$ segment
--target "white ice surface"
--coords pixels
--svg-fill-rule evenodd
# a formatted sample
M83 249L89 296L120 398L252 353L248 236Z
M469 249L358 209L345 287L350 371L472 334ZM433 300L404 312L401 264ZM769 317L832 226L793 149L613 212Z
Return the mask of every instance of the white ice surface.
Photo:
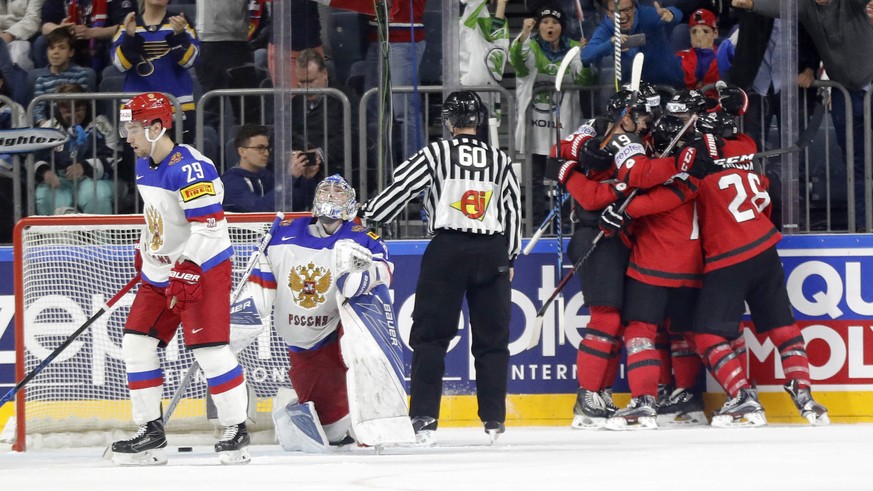
M480 428L440 428L436 448L387 448L378 456L373 449L352 448L321 455L286 453L277 445L251 446L252 464L241 466L221 466L210 446L197 446L192 453L179 453L176 447L168 447L169 465L145 468L116 467L101 458L103 448L93 448L0 454L0 486L4 490L35 491L67 490L108 491L149 490L211 491L384 490L578 490L671 490L729 490L733 491L772 490L873 490L873 425L861 424L824 427L774 426L760 428L716 429L708 427L629 432L583 431L560 427L510 427L493 447Z

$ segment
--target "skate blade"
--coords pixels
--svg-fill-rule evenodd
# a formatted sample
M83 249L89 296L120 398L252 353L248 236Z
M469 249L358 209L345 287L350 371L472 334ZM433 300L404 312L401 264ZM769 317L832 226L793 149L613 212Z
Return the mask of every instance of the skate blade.
M423 448L434 447L436 444L436 439L435 432L430 430L424 430L415 434L415 443L398 443L398 446L408 448Z
M491 445L495 444L501 434L498 430L494 429L496 430L485 430L488 434L490 441Z
M820 414L811 411L804 415L804 416L812 426L828 426L830 423L829 417L827 412Z
M168 459L163 448L158 449L148 450L141 452L132 454L113 452L111 458L113 464L120 466L154 466L167 464Z
M218 452L220 464L224 465L239 465L248 464L251 460L251 458L247 448L243 448L239 450Z
M587 430L598 430L605 427L607 420L606 418L594 418L582 415L575 415L571 424L571 428Z
M647 430L657 429L658 425L655 417L640 417L633 421L629 421L622 417L614 417L607 420L605 427L607 429L615 431L624 431Z
M721 428L736 427L748 427L763 426L767 424L766 418L763 412L752 412L736 418L730 415L714 415L710 426Z
M657 417L657 424L660 426L684 426L707 425L709 424L703 411L694 411L687 413L677 413L659 414Z

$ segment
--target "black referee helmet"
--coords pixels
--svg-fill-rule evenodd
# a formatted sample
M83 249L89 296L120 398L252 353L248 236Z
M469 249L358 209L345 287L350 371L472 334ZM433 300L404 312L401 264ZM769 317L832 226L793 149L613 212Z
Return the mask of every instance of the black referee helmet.
M451 128L476 128L483 120L485 116L485 107L480 98L475 92L469 91L457 91L450 94L443 103L442 112L443 121L444 125L450 125Z

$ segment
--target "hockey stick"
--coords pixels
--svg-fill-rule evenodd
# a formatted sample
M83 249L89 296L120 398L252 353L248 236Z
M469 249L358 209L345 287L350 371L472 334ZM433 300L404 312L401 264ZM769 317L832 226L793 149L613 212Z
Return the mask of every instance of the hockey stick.
M565 286L573 276L589 258L604 235L603 231L599 231L593 240L591 245L587 252L572 266L570 270L560 281L553 292L538 311L535 320L528 347L528 349L535 347L539 340L539 337L542 330L543 318L546 312L553 301L558 296ZM697 121L697 115L692 115L679 131L660 155L660 157L667 156L677 144L686 131ZM631 200L635 197L640 188L635 188L619 208L618 213L624 212Z
M563 100L561 90L564 78L568 69L575 59L578 58L581 49L578 45L569 50L563 58L556 75L555 85L556 103L555 121L556 153L558 155L560 147L562 125L561 120L561 107ZM563 270L563 258L564 254L563 241L563 233L562 206L566 199L563 187L558 183L556 183L556 201L553 208L555 226L558 245L557 250L557 269L556 274L560 275ZM563 296L559 296L558 301L558 325L559 329L563 330Z
M236 302L244 287L259 257L263 254L280 223L284 218L283 212L278 212L270 228L262 238L257 248L251 255L241 278L231 295L231 306ZM185 391L190 384L196 372L199 368L199 363L195 359L181 380L168 405L163 417L164 425L168 423L171 417L182 398Z
M44 369L85 331L89 327L96 321L105 314L114 310L115 304L135 286L141 280L141 274L138 273L126 284L95 313L60 345L41 362L5 395L0 401L0 408L10 400L29 382Z
M632 69L630 89L634 94L630 103L622 112L619 118L608 131L600 144L600 149L604 149L609 143L620 127L624 119L631 115L632 109L636 102L639 95L639 87L641 80L641 74L644 61L644 57L643 53L637 53L632 62Z
M824 112L824 106L821 104L817 104L808 122L806 127L799 135L795 143L787 147L756 153L752 159L763 159L783 155L789 153L799 152L805 149L814 139L823 120Z
M620 90L622 74L621 59L621 43L620 11L619 8L620 0L614 0L614 10L613 14L614 32L614 70L615 88L616 92Z
M530 240L522 252L526 255L529 255L534 246L539 240L554 218L559 207L553 207L552 209ZM569 199L569 193L563 193L563 198L561 198L560 205L562 205Z

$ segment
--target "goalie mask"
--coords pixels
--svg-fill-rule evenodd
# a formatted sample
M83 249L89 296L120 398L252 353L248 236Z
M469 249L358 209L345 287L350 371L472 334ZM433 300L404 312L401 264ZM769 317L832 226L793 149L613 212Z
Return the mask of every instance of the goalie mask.
M325 218L333 220L340 220L349 221L355 218L357 210L356 192L340 174L335 174L326 178L318 184L315 192L315 196L313 204L313 216L320 219Z

